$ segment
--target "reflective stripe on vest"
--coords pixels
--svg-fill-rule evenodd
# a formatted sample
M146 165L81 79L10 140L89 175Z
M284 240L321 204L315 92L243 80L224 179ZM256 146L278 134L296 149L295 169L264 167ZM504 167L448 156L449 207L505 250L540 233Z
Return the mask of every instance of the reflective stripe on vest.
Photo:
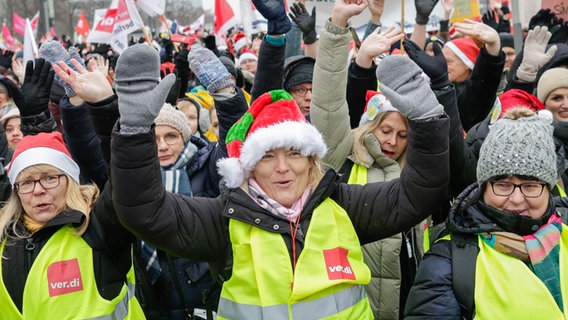
M492 248L479 238L478 245L480 249L477 260L475 279L475 299L476 315L474 319L568 319L568 271L567 267L568 259L568 228L563 224L561 237L559 265L560 271L560 283L564 308L564 314L559 308L547 287L529 268L523 261L504 254Z
M217 319L374 319L363 285L370 281L370 271L364 263L358 237L346 212L332 200L327 198L314 210L309 228L305 237L304 247L293 270L288 249L281 234L266 231L243 222L232 219L228 225L233 252L233 268L231 278L223 284Z
M145 319L144 315L135 295L134 267L131 267L127 275L127 280L118 296L111 300L107 300L100 296L94 276L93 253L92 249L82 237L75 235L76 229L68 225L62 227L52 235L40 252L30 268L23 294L22 313L17 309L5 287L0 263L0 302L0 315L9 319L33 319L42 318L65 319L71 318L82 319ZM3 253L5 240L0 249Z

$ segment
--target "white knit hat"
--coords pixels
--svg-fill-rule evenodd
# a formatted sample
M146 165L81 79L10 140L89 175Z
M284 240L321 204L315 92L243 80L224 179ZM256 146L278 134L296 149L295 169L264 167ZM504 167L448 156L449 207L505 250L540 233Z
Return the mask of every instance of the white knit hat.
M188 120L183 112L177 109L170 104L169 103L165 103L157 116L154 121L154 125L167 125L177 130L181 133L184 143L187 142L191 135L191 131Z

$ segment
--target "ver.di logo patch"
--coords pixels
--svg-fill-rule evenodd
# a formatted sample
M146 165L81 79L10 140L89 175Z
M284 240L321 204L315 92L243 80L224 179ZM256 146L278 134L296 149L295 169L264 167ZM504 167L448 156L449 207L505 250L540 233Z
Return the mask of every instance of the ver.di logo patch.
M49 292L50 297L66 294L83 290L83 283L77 257L74 259L55 262L49 265L47 269L47 276Z
M348 250L340 247L335 248L327 250L323 250L327 273L330 280L355 280L356 278L348 259Z

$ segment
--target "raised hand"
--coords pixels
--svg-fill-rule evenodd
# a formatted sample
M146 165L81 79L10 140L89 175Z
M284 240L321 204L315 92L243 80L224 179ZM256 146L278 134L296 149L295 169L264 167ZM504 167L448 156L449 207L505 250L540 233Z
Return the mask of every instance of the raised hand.
M486 49L489 54L495 56L499 55L501 49L501 45L499 36L497 31L491 27L483 23L468 19L463 22L459 22L454 24L455 30L465 35L470 37L479 44L479 43L484 44Z
M286 12L283 0L251 0L257 9L267 20L268 34L272 35L279 34L284 34L288 32L291 28L291 24Z
M411 120L425 119L442 115L444 113L443 108L438 102L435 95L431 89L425 78L421 75L422 71L419 66L407 57L400 55L393 55L385 58L379 65L377 69L377 77L380 83L379 87L381 92L389 99L394 107Z
M400 29L397 29L391 26L384 33L380 33L381 28L379 27L374 30L365 40L362 44L356 56L356 64L364 68L371 68L373 59L386 52L390 49L393 44L401 40L404 36Z
M417 13L416 16L416 23L419 24L424 25L428 23L429 17L435 6L438 2L440 0L415 0L415 8Z
M46 41L40 46L39 51L40 56L51 63L51 64L55 64L59 61L63 61L72 68L74 68L71 64L71 59L75 59L84 65L84 64L75 47L71 47L67 52L65 49L58 41L50 40L51 41ZM65 90L68 97L72 96L75 94L72 89L63 81L58 77L54 78Z
M210 93L214 93L221 89L233 86L234 84L230 74L218 58L208 49L195 45L191 49L188 56L189 66L190 68L200 81L207 89Z
M367 0L336 0L332 11L331 22L336 25L342 27L347 27L348 20L352 17L357 15L361 13L368 5Z
M441 89L451 84L448 77L447 64L446 60L438 43L434 42L433 47L434 56L429 55L411 40L405 39L403 43L404 48L410 59L412 59L424 72L430 79L431 89Z
M490 10L483 14L482 19L483 23L489 26L497 31L499 31L499 23L495 18L495 12L492 10Z
M104 58L103 56L97 55L95 57L88 61L87 70L92 72L97 71L102 72L105 77L109 75L109 60ZM77 69L76 64L71 64L76 67Z
M68 66L65 62L61 61L54 65L53 68L56 74L72 88L78 97L89 103L93 103L101 101L113 95L114 93L111 86L106 77L100 70L96 69L90 72L82 66L79 62L74 59L70 61L76 70L75 70Z
M525 40L523 51L523 59L516 73L518 79L525 82L531 82L535 80L538 70L554 56L557 50L557 46L551 46L547 51L547 45L552 35L545 26L541 27L537 25L533 30L529 30L528 34Z
M169 92L176 79L175 74L169 74L160 81L160 60L158 52L153 48L145 44L137 44L127 48L118 58L115 73L115 80L119 106L120 118L120 129L121 133L132 134L148 132L154 120L157 116L162 107Z
M306 11L305 5L301 2L297 3L296 1L290 8L291 13L289 13L290 18L295 22L303 33L303 40L305 44L310 44L314 43L317 39L317 34L315 29L316 17L316 6L313 7L311 15Z
M48 110L48 105L54 77L54 73L51 69L51 64L40 57L35 62L31 60L27 62L24 79L24 83L20 89L9 88L12 94L13 99L20 112L23 117L27 116L36 115Z

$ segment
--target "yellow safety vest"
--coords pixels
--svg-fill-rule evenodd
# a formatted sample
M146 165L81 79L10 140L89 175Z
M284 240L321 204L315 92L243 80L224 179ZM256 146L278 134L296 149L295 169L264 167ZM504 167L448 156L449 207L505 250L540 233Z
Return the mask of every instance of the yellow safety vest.
M134 268L130 269L127 275L127 280L118 296L112 300L107 300L100 296L94 276L93 253L92 249L83 238L75 235L76 231L70 224L59 229L47 242L31 266L24 289L22 311L21 314L13 302L5 286L2 276L2 264L0 263L0 313L1 319L95 319L100 320L127 319L146 319L137 300L134 296ZM5 240L0 251L4 252Z
M559 264L560 270L560 286L562 293L564 312L561 311L547 287L529 268L523 261L504 254L492 248L478 237L478 245L480 250L477 258L475 276L475 286L474 295L476 312L475 319L568 319L568 272L566 267L568 262L568 228L563 224L561 236Z
M219 319L373 319L373 314L363 286L370 282L370 271L364 262L359 240L349 217L343 208L328 198L315 209L305 240L304 247L293 270L288 249L281 234L274 232L268 232L249 224L233 219L229 222L229 230L233 253L232 277L223 286L217 315Z

